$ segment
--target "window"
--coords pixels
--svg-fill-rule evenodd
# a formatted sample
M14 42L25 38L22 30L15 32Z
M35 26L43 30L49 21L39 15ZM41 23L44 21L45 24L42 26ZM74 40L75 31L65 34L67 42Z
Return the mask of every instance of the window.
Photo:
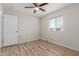
M63 27L64 26L63 21L63 16L56 16L58 17L54 17L49 20L49 30L52 31L63 31L64 30Z

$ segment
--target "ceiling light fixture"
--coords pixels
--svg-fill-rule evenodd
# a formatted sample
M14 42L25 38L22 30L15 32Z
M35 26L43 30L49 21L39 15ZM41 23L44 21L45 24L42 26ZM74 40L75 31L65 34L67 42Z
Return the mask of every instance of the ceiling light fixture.
M36 7L33 9L38 10L39 10L39 7Z

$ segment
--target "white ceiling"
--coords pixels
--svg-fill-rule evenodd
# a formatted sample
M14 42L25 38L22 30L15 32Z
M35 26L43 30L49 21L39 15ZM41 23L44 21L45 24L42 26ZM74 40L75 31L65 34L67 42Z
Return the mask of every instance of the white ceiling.
M35 16L43 16L55 11L62 8L67 6L71 4L69 3L49 3L49 4L42 7L42 8L46 10L46 12L43 12L39 10L40 11L37 11L34 15L33 10L35 9L31 8L23 8L26 6L33 6L32 3L5 3L1 5L4 5L2 6L7 8L9 7L13 8L12 7L16 10L26 13L28 13Z

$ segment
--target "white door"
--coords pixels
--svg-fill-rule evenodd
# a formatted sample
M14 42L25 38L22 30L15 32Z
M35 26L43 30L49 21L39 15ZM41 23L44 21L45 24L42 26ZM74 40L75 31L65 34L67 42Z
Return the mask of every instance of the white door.
M0 13L0 49L2 46L2 17Z
M17 44L17 16L8 15L4 15L3 20L3 38L4 36L3 41L3 46L7 46L15 44Z

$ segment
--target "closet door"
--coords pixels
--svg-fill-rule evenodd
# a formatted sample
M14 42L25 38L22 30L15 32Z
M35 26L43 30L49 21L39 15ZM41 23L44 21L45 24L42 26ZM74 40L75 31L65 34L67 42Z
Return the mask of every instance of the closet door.
M0 13L0 49L2 46L2 15Z
M3 20L3 38L4 36L3 41L3 46L7 46L17 44L17 16L8 15L4 15Z

